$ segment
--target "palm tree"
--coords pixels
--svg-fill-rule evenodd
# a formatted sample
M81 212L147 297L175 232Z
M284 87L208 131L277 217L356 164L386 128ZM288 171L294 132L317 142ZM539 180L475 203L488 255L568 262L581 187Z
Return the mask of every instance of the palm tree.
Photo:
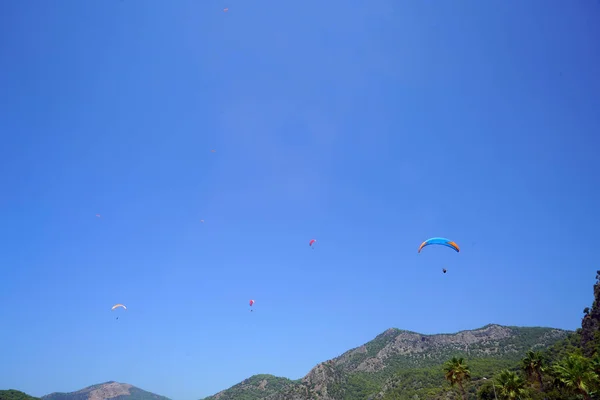
M527 391L525 387L525 381L518 375L515 372L503 369L496 378L497 383L494 387L498 388L497 394L501 399L510 400L522 399L528 397Z
M536 378L539 384L540 390L542 392L544 391L542 375L543 366L544 362L541 352L529 350L526 354L525 358L522 361L521 367L526 374L529 379L532 380Z
M460 358L454 357L444 365L444 375L446 380L453 386L456 384L459 387L463 400L467 400L467 396L464 388L463 383L471 379L471 374L469 368L464 361L462 357Z
M590 393L593 385L598 382L598 375L594 372L590 361L579 354L570 354L558 363L554 365L552 369L559 382L567 388L583 396L585 400L591 400L591 396Z

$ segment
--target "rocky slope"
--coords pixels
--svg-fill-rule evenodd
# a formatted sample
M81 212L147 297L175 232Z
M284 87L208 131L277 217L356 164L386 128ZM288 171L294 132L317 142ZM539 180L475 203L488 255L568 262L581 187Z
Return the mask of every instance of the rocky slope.
M436 368L455 355L467 357L473 365L473 374L483 376L493 369L512 365L520 359L528 349L544 349L567 336L568 331L548 328L526 327L512 327L496 325L488 325L479 329L464 331L453 334L426 335L397 329L388 329L373 340L338 357L319 364L300 380L295 381L264 375L262 379L253 377L231 388L204 399L205 400L253 399L278 400L296 400L313 399L332 400L373 399L377 397L382 398L387 387L407 384L400 379L405 372L424 374L418 389L426 390L428 385L443 387L443 375L429 376L428 368Z
M289 379L266 374L262 374L258 375L255 375L239 383L228 389L213 396L208 397L207 399L219 399L223 400L228 399L246 400L247 399L261 399L278 393L294 384L294 381Z
M170 400L169 398L145 391L132 385L112 381L87 387L78 391L67 393L52 393L41 397L42 400L105 400L109 399L114 400Z

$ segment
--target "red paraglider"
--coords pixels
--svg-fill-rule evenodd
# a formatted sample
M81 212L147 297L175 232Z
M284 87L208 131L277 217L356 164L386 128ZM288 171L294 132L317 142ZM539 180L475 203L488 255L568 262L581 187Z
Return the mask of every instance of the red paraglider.
M311 239L309 243L309 246L314 249L315 248L311 246L315 243L316 243L316 239Z
M255 302L255 301L251 299L249 302L250 307L252 307ZM250 309L251 313L253 310L254 309Z

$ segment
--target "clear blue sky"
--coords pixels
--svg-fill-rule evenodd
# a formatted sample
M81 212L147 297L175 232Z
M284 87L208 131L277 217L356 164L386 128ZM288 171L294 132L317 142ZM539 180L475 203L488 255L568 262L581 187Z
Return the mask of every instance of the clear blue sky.
M387 328L396 327L426 333L453 332L492 323L576 329L584 307L591 305L595 271L600 267L595 239L600 223L600 45L600 3L591 0L467 1L395 1L131 0L7 1L0 2L0 211L1 215L0 388L15 388L37 396L56 391L72 391L107 380L126 382L176 400L194 400L226 388L258 372L299 379L315 365L372 339ZM462 246L459 254L438 245L417 254L419 242L431 236L447 236ZM129 306L117 321L110 307L119 301ZM254 313L248 312L251 297L256 300ZM314 251L307 244L312 237L318 241Z

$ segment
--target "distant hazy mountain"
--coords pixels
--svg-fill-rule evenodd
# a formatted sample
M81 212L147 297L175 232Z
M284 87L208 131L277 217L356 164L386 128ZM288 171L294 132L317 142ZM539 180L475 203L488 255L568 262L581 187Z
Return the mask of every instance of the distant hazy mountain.
M121 383L112 381L87 387L78 391L67 393L52 393L41 397L42 400L104 400L108 399L115 400L170 400L169 398L145 391L129 384Z
M302 379L295 381L270 375L260 375L254 376L228 389L203 400L301 400L308 399L337 400L370 399L383 398L386 391L403 386L407 388L404 392L415 398L434 398L444 385L444 379L440 366L454 355L467 357L475 376L491 376L498 368L513 367L529 349L545 349L568 335L569 331L549 328L531 327L512 327L496 325L488 325L479 329L463 331L453 334L426 335L393 328L385 331L373 340L338 357L319 364Z

